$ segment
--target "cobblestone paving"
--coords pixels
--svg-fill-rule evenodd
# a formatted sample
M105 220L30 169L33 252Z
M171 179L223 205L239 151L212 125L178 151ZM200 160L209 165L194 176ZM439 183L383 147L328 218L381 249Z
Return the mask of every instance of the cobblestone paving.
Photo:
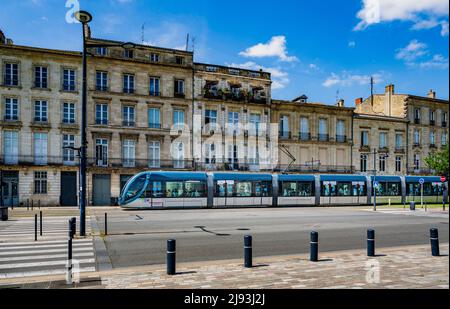
M102 287L113 289L124 288L133 289L138 288L147 289L151 288L200 289L292 289L315 288L338 289L397 289L401 288L422 289L438 288L443 289L449 289L449 269L448 244L441 244L441 257L431 257L430 246L414 246L385 249L380 249L376 258L367 258L365 250L358 250L346 251L320 254L321 261L314 263L308 261L308 256L303 255L298 256L262 258L254 259L254 269L244 269L241 261L230 261L182 264L177 265L178 276L166 276L164 266L140 269L133 271L114 272L102 275Z

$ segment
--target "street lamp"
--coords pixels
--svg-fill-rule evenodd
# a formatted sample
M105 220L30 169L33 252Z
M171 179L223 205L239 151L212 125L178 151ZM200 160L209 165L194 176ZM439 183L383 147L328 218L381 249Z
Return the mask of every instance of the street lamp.
M90 13L81 10L74 14L75 19L79 21L82 25L83 41L82 64L82 93L81 140L81 147L78 149L72 149L80 152L80 191L79 189L80 196L79 204L80 210L80 236L85 236L86 232L86 217L85 213L86 205L86 196L87 188L86 184L87 156L87 85L87 48L102 47L121 47L125 49L131 49L137 46L133 43L129 42L120 44L91 44L86 42L86 25L93 20L92 16Z

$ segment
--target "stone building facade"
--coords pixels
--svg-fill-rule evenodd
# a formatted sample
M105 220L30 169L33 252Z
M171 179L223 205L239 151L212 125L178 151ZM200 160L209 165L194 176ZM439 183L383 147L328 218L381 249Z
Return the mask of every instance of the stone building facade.
M378 172L389 174L426 174L423 160L430 152L443 146L448 141L448 101L437 99L432 91L428 97L395 94L393 85L387 86L385 94L356 100L356 108L344 106L343 100L335 105L308 102L306 95L290 101L272 100L270 73L194 62L193 52L141 45L126 48L122 43L89 37L87 43L98 45L89 49L88 66L88 129L88 200L90 205L109 205L115 203L125 182L133 175L144 170L284 172L317 173L370 173L373 169L373 152L375 148ZM81 56L79 52L54 50L15 45L0 32L0 164L5 204L77 205L78 199L78 156L76 148L80 146L81 100Z

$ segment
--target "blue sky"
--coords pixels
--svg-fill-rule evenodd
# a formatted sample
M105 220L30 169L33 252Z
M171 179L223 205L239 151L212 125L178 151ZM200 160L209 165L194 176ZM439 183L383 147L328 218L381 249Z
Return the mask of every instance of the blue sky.
M17 44L71 50L81 50L80 26L66 21L67 12L78 2L82 9L90 11L94 17L91 27L95 37L138 42L142 41L141 27L145 22L144 43L165 47L178 48L184 47L187 33L195 38L195 61L255 69L262 68L273 73L274 84L273 97L279 99L291 99L302 94L309 95L310 101L334 104L337 97L345 99L347 105L352 106L356 97L366 97L370 94L369 77L375 76L375 92L383 92L385 84L394 83L398 92L425 96L430 89L436 90L438 98L449 99L449 69L448 0L355 0L331 1L282 0L236 1L217 2L202 0L26 0L17 1L0 0L0 29Z

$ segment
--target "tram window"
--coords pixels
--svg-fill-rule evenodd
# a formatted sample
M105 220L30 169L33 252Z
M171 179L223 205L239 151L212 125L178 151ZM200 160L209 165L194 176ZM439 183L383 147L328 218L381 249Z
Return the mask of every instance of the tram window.
M153 182L152 187L152 197L155 198L160 198L164 197L164 193L162 185L162 182Z
M166 198L182 198L184 195L183 186L183 182L167 182L166 185Z
M129 187L126 193L126 199L129 200L130 200L136 197L137 194L142 191L146 181L146 177L144 174L133 181Z
M206 192L205 183L197 181L189 181L185 183L185 197L193 198L206 197Z
M352 195L355 196L362 196L367 195L366 187L366 183L364 182L352 182Z
M339 182L337 185L337 195L340 196L351 196L352 194L351 187L351 183L343 182Z
M252 183L250 182L238 182L236 185L236 196L239 197L252 197Z
M324 181L323 183L322 181L321 191L321 195L324 196L336 196L337 182L329 181Z
M299 186L298 184L299 190L299 196L304 197L309 197L314 196L314 192L313 187L311 182L299 182Z
M218 181L217 183L216 181L216 197L225 197L226 195L226 182L222 181Z
M400 183L382 182L381 182L376 190L376 194L379 196L400 196Z
M234 181L228 181L226 182L227 192L227 197L233 197L234 195L235 188L235 184Z
M423 188L423 195L426 196L436 196L441 195L443 194L443 190L444 188L442 183L424 183ZM421 194L421 185L418 183L407 183L407 195L410 196L420 196Z
M253 184L254 190L254 196L257 197L261 197L262 195L262 188L261 183L257 182Z
M285 197L293 197L298 195L298 183L296 182L282 182L281 189L282 187L282 196Z
M264 181L266 182L262 182L262 196L265 197L270 197L272 194L272 183L270 182Z

